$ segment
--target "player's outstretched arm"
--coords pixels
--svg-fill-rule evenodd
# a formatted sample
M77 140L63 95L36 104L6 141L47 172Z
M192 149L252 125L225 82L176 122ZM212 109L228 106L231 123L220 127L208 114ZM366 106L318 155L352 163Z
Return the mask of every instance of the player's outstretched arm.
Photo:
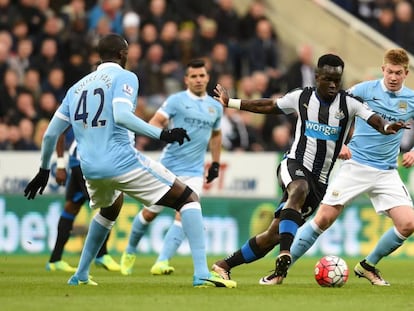
M184 143L185 139L190 140L190 138L187 133L185 129L179 128L172 129L168 130L163 130L146 122L138 117L130 110L130 106L126 103L115 103L113 113L115 123L124 127L136 133L150 137L155 139L159 139L167 142L168 143L178 142L180 145Z
M374 114L367 120L368 124L384 135L387 135L396 134L399 130L404 129L408 129L410 128L409 124L402 121L395 122L391 123L387 123L382 117L377 114Z
M218 101L225 107L257 113L264 114L283 114L283 112L279 109L275 103L274 99L268 98L257 99L253 100L229 98L227 90L218 83L216 87L213 92L217 95L213 97Z

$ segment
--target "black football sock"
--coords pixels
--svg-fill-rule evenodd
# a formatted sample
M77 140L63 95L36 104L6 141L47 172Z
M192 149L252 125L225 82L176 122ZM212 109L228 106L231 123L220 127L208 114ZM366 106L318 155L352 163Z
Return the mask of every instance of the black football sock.
M70 236L70 233L72 229L74 220L75 217L72 215L67 213L63 213L59 218L58 227L57 237L54 248L51 254L51 256L49 262L54 262L59 261L61 260L65 244L66 244Z

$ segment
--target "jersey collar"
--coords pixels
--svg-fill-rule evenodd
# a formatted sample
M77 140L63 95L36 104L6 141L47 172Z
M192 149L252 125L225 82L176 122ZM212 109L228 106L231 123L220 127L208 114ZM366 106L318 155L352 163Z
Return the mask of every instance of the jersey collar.
M384 81L384 79L381 79L380 82L382 90L387 93L392 94L396 96L400 96L402 92L404 85L402 85L402 87L398 90L394 92L393 91L389 91L386 87Z
M123 68L118 64L113 62L106 62L104 63L103 63L97 66L97 70L101 70L105 68L112 67L117 67L121 69Z
M193 93L188 89L187 88L186 92L189 97L194 100L203 100L207 98L207 93L203 96L199 97L201 96L198 96Z

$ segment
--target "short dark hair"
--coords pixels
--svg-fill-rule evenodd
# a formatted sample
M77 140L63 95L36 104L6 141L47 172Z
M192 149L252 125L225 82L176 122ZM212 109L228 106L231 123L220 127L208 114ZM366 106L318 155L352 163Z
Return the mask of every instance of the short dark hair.
M205 61L202 59L192 59L192 60L188 62L187 67L188 68L197 68L204 67L205 65Z
M97 50L102 60L108 59L119 58L119 53L120 51L128 48L128 44L127 43L123 37L117 34L109 34L100 39L100 40L97 47Z
M338 67L338 66L342 68L343 69L345 65L343 60L338 56L334 54L324 54L326 55L322 55L318 60L317 67L320 69L325 66Z

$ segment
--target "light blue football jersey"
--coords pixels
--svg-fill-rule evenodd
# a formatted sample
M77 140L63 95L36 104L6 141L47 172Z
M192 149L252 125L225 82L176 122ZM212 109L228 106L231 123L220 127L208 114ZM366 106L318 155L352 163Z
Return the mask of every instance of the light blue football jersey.
M360 163L383 170L397 168L397 159L400 152L400 144L403 134L402 130L394 135L383 135L377 131L364 121L356 117L353 136L348 146L352 153L352 159ZM414 117L414 91L406 87L397 92L388 92L382 79L359 83L349 90L352 94L361 98L368 104L370 108L389 122L404 121L408 121Z
M223 106L209 95L198 97L187 90L179 92L170 96L159 109L158 112L163 113L169 120L169 127L181 127L186 129L191 140L180 146L177 143L169 144L164 148L160 158L160 162L178 176L203 176L204 170L204 161L212 131L219 130L221 126L221 120L223 113Z
M114 122L113 111L113 105L121 103L127 103L131 105L131 111L135 111L138 88L138 80L135 74L124 69L116 63L104 63L98 66L97 70L87 75L69 89L57 112L70 120L77 143L77 150L81 163L81 169L86 178L91 179L107 178L121 175L140 166L138 159L139 155L133 144L134 134L124 127L118 125Z

